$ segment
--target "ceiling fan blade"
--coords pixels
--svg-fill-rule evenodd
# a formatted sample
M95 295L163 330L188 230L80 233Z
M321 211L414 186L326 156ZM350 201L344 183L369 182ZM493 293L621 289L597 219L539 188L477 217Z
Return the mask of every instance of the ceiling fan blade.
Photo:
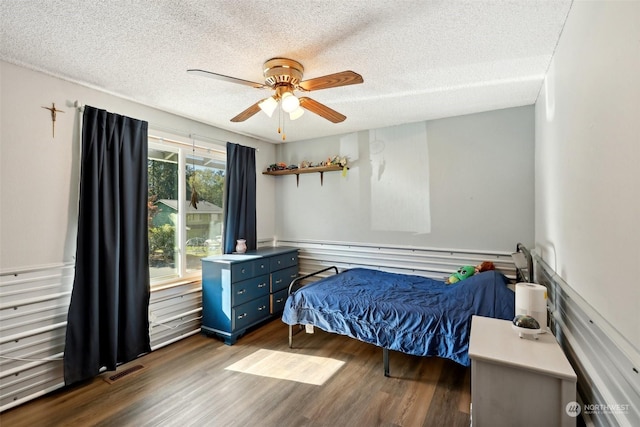
M299 84L299 87L305 90L310 91L356 84L364 83L361 75L352 71L343 71L336 73L311 79L303 81Z
M250 81L237 78L215 73L209 71L198 69L188 69L187 71L189 74L203 76L215 79L233 83L241 84L249 86L256 88L269 88L264 84Z
M346 116L310 98L306 97L302 97L298 100L300 101L300 106L330 121L334 123L339 123L345 120Z
M231 119L231 122L242 122L246 120L254 115L261 110L258 104L262 101L258 101Z

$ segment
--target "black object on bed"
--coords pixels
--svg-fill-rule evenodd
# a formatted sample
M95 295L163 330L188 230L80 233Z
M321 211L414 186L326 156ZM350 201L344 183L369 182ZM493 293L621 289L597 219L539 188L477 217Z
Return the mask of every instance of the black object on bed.
M464 366L470 366L468 351L472 314L509 320L513 319L515 310L515 293L507 287L508 279L498 271L489 271L478 274L455 284L448 285L441 281L413 275L401 274L361 268L355 268L316 281L291 292L284 309L282 321L290 325L312 325L329 332L345 335L383 348L385 375L388 375L388 349L421 356L437 356L450 359Z

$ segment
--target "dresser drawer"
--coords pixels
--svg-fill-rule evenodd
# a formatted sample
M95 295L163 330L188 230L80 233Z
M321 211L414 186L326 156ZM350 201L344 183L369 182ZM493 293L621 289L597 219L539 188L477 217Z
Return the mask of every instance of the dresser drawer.
M241 329L246 327L269 316L269 295L267 295L238 306L232 308L233 326L232 325L233 330Z
M293 279L297 277L298 268L296 264L296 266L291 267L281 270L272 273L271 278L271 294L284 289L287 289Z
M268 258L262 258L264 259L259 259L254 261L254 276L257 276L268 275L270 271L270 263Z
M260 273L256 273L257 270L264 261L262 260L253 260L244 262L236 263L231 265L231 282L237 282L245 280L254 277Z
M263 275L261 276L238 282L233 283L232 286L231 305L236 306L244 303L261 296L269 294L269 275Z
M270 263L270 268L272 272L288 267L297 266L298 262L298 256L297 252L288 253L272 257L271 256Z
M284 308L288 295L288 289L284 289L272 294L271 295L271 314L282 312Z

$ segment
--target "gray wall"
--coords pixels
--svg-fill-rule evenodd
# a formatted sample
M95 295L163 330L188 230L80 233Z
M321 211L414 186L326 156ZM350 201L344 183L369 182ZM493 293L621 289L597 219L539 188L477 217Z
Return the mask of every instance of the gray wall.
M457 248L502 251L513 251L517 242L532 244L534 233L534 106L521 107L417 123L301 142L286 143L277 147L277 160L294 165L304 160L316 162L333 155L348 156L350 168L345 178L338 172L325 173L323 187L317 174L301 174L298 188L294 176L271 177L278 181L276 188L276 231L278 238L316 241L353 242L439 248Z
M640 262L640 154L640 49L640 2L574 2L536 106L536 197L536 246L548 265L622 336L617 343L622 346L632 345L637 364L640 350L640 292L636 270Z

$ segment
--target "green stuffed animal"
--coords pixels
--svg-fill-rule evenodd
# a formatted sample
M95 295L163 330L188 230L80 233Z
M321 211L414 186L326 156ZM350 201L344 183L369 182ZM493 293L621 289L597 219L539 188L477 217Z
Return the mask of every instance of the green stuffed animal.
M474 275L476 270L475 266L467 265L459 268L456 272L449 276L446 282L447 284L451 284L456 283L470 277Z

